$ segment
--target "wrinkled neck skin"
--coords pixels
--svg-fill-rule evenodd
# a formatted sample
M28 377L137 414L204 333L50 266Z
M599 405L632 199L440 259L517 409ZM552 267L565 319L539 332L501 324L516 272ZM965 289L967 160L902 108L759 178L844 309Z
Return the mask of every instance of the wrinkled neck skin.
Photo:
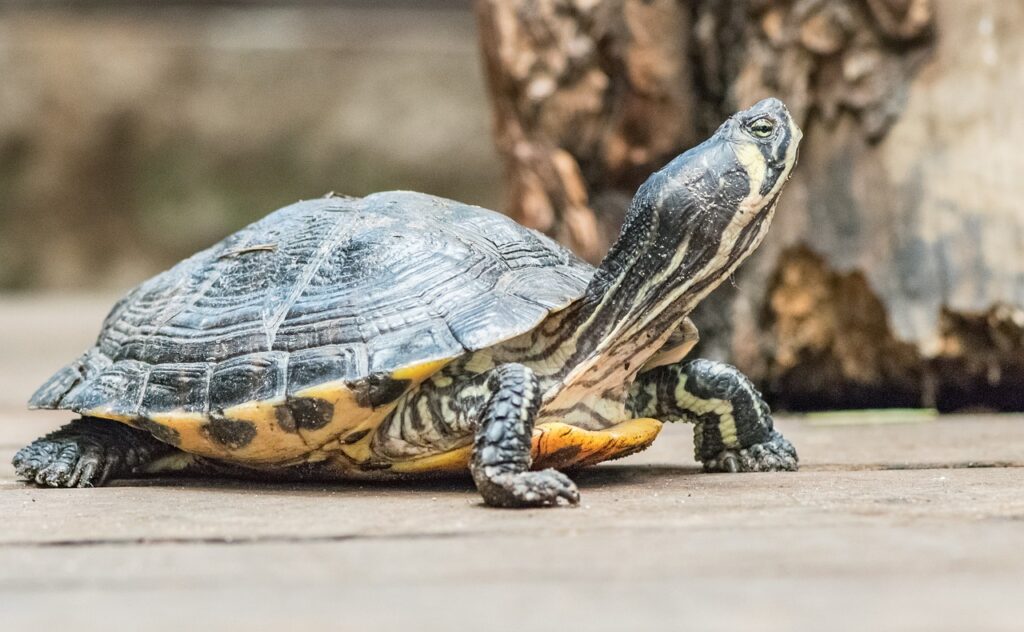
M575 405L572 397L560 393L575 382L593 393L627 387L635 375L677 329L696 305L729 275L761 242L771 221L781 184L763 192L756 168L758 158L727 142L713 142L715 138L683 155L650 177L635 196L620 236L598 268L582 300L565 310L543 328L543 334L549 337L547 346L564 368L560 376L562 384L550 390L546 397L563 399L557 407L563 411Z

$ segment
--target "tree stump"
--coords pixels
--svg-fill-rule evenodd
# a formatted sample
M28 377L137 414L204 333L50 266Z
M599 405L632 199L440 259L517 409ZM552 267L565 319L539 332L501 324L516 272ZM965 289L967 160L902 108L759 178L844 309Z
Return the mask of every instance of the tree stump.
M1018 94L1024 94L1023 6L1019 3L955 0L477 0L476 8L494 113L497 144L505 162L508 214L561 240L590 261L597 262L618 231L631 195L648 174L711 132L729 114L769 95L784 99L806 133L799 167L781 202L772 230L759 252L694 315L702 334L700 354L734 362L757 382L775 404L791 409L904 406L1024 410L1024 177L1024 123Z

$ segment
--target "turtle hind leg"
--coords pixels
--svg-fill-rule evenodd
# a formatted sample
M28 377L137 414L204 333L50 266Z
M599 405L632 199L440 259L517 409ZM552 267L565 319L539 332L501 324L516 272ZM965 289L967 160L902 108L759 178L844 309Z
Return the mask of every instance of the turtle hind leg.
M562 473L552 469L531 472L531 440L534 418L540 406L541 395L538 380L530 369L520 364L505 364L493 370L487 379L487 390L491 393L487 403L482 409L476 432L470 470L479 491L488 505L500 507L533 507L578 504L579 493L574 483Z
M681 363L659 367L641 374L631 392L630 407L638 416L672 420L688 420L695 424L694 437L696 457L708 472L726 472L797 470L798 456L791 443L775 430L770 409L750 381L736 367L704 359L697 359Z
M33 442L16 453L12 461L18 476L37 485L51 487L84 487L101 486L111 479L132 474L156 459L172 453L176 449L156 439L148 433L111 420L83 417Z

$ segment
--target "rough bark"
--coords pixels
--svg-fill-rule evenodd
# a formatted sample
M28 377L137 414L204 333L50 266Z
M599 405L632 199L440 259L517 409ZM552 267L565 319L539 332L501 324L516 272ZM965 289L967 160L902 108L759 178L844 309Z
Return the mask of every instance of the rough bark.
M550 233L593 262L600 259L617 232L626 205L637 185L657 166L697 138L692 70L687 60L692 22L691 14L673 0L606 2L534 0L486 1L477 3L482 45L494 108L497 145L506 162L507 212L524 223Z
M784 198L767 241L731 284L725 284L697 313L704 355L733 361L753 377L776 403L791 408L905 406L1024 408L1024 216L1018 210L1024 186L1013 174L1024 170L1018 96L1023 87L1024 44L1014 35L1024 27L1024 5L956 0L478 0L477 7L495 117L498 146L507 167L508 212L524 223L543 229L595 262L617 232L629 195L650 171L712 130L724 116L769 94L783 98L806 131L800 167Z

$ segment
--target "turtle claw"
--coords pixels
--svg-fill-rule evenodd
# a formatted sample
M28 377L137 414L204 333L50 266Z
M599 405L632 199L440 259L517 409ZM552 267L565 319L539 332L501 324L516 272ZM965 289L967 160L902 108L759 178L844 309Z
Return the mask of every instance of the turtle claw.
M27 481L43 487L65 488L102 486L111 478L133 473L140 466L173 449L148 434L115 422L84 417L33 442L16 453L12 461L17 475Z
M774 432L772 436L768 441L739 449L730 449L724 450L714 457L703 461L704 469L709 472L756 472L779 471L796 471L798 467L798 456L791 443L778 432Z
M491 506L511 508L521 508L577 505L580 499L578 488L571 479L554 469L500 475L490 480L491 484L480 489L486 503Z
M40 486L59 488L86 487L101 485L105 482L105 477L101 475L109 470L105 466L105 455L103 449L94 444L76 441L69 438L60 439L43 438L23 448L17 453L12 461L18 476Z
M729 452L725 452L720 455L720 459L719 470L723 472L736 473L741 471L741 466L739 460L735 454L730 451Z

